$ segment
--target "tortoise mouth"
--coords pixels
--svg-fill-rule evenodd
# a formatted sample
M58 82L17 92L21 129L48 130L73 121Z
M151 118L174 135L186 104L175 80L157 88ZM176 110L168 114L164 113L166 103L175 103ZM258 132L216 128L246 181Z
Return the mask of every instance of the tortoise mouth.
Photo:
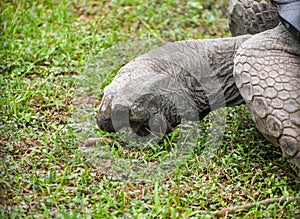
M135 133L139 136L144 137L148 136L151 132L150 126L149 125L149 121L143 122L138 122L130 121L130 126L134 133Z
M141 137L147 137L150 135L161 136L166 134L172 132L174 128L178 125L178 121L174 122L170 116L166 115L165 110L161 110L157 112L149 111L145 109L132 111L130 108L123 105L115 105L113 110L109 107L102 109L101 107L100 109L96 118L97 118L98 127L102 130L109 132L117 132L123 128L128 127L137 135Z
M144 137L148 136L151 132L151 130L149 124L149 120L147 121L142 121L144 122L138 121L129 121L129 125L130 127L133 131L135 133L139 136ZM115 128L111 119L104 119L97 117L97 119L98 127L102 130L106 132L116 132L121 129L123 128L121 127ZM125 127L126 125L122 126Z
M173 131L174 128L170 122L164 117L160 117L160 120L153 123L153 121L150 121L155 117L152 117L149 119L141 121L137 121L131 120L129 121L130 127L135 134L142 137L146 137L152 134L156 135L154 136L159 136L167 134Z
M172 127L171 123L164 117L163 122L162 120L159 122L154 124L154 126L149 124L152 122L150 122L151 118L146 120L140 121L135 121L131 120L129 121L130 127L133 131L133 132L139 136L144 137L146 137L152 134L156 135L163 135L172 132L175 127ZM165 128L165 129L163 128L164 126Z

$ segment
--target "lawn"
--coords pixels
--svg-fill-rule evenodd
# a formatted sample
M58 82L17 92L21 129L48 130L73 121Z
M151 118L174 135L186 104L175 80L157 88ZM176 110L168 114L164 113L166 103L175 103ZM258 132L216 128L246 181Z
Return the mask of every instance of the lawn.
M199 123L187 124L159 142L135 141L127 132L114 134L105 133L97 128L95 117L105 86L110 83L120 67L133 58L165 43L180 40L224 37L230 36L227 19L227 1L181 1L175 0L153 1L146 0L94 1L73 0L53 1L2 1L0 5L0 155L0 218L210 218L219 216L232 218L295 218L300 216L299 183L294 167L288 164L282 156L280 148L274 148L257 132L245 105L215 112ZM221 131L216 126L220 115L224 115L221 132L222 138L216 140L213 136ZM93 145L95 138L101 139Z

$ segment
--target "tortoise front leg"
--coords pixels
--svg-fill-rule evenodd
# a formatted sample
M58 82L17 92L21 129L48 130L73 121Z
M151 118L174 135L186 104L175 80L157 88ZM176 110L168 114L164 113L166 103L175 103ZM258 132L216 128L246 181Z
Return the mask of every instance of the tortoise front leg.
M284 154L290 162L295 164L300 169L300 45L286 29L281 24L273 29L254 36L244 43L238 51L234 61L234 74L236 78L236 83L251 112L251 115L258 129L273 145L280 146Z

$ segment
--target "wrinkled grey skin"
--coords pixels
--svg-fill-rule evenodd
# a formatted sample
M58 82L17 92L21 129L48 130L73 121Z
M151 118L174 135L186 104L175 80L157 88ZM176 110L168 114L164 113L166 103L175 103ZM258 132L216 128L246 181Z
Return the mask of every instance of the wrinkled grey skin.
M265 25L266 29L274 28L252 36L246 35L238 37L210 40L195 40L172 43L150 52L130 62L122 68L111 84L105 88L97 119L99 127L106 131L116 131L125 126L130 126L139 135L144 136L149 134L149 130L162 133L169 132L180 123L181 119L196 120L201 119L209 112L220 107L241 105L245 101L249 108L253 119L259 131L273 144L282 148L283 153L289 160L300 168L300 54L300 45L286 29L281 24L273 28L278 23L277 18L268 15L267 9L273 7L265 1L242 1L232 0L230 4L231 26L238 25L239 20L248 16L247 11L257 12L263 14L263 19L259 19L260 24L251 26L251 33L261 32L264 27L264 22L271 25ZM232 35L244 34L250 28L236 28L239 30ZM250 19L252 21L257 23L256 19Z
M119 72L110 85L105 88L104 95L99 111L97 119L99 127L106 131L116 131L125 126L131 126L136 133L143 136L148 134L147 128L155 132L169 132L180 123L181 119L194 120L200 120L212 110L222 107L242 104L244 101L236 87L232 74L233 68L233 57L237 49L249 36L241 36L241 37L210 40L191 40L172 43L167 44L135 59L124 66Z

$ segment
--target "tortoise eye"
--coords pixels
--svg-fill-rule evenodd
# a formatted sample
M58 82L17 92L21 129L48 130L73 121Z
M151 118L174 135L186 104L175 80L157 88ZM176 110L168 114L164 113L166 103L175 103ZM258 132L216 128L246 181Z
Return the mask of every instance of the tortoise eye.
M157 104L158 103L150 102L148 106L148 108L149 112L154 114L158 112L159 110Z

